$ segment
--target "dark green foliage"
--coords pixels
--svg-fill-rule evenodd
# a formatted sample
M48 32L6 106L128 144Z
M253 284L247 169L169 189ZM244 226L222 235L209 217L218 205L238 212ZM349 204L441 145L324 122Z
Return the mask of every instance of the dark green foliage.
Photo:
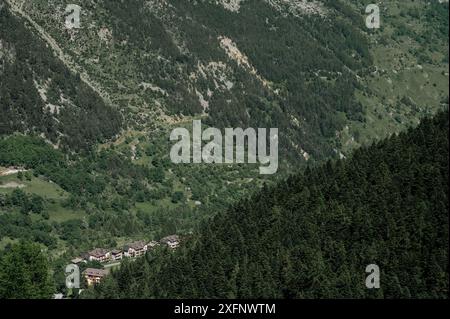
M61 142L62 146L75 150L83 150L88 149L97 142L103 141L116 135L119 131L122 124L121 115L117 110L106 104L88 85L81 81L80 76L72 73L67 68L54 54L41 38L27 28L22 20L11 14L9 10L3 9L0 13L0 28L2 32L0 38L2 53L5 57L0 60L0 135L17 132L28 133L42 133L53 143ZM37 85L44 87L48 84L47 101L39 94ZM46 104L61 106L60 110L55 113L51 112Z
M56 239L52 236L53 227L44 221L49 217L46 208L45 210L46 201L41 197L33 194L29 195L19 189L12 191L11 195L6 195L0 194L0 238L10 237L11 238L23 239L43 244L52 249L56 247ZM36 218L32 219L30 213L41 215L41 218Z
M56 150L39 138L17 135L0 139L0 165L7 166L14 165L23 166L34 170L37 175L41 175L58 184L65 190L76 196L85 196L89 200L98 202L97 195L101 193L105 189L106 185L116 185L117 191L122 195L131 195L139 186L139 184L133 184L125 189L121 188L114 180L125 178L130 178L136 183L142 182L146 179L151 177L150 170L143 166L136 165L123 155L112 151L107 150L96 153L92 153L82 157L75 157L75 160L69 161L64 154L60 150Z
M176 203L184 201L184 193L180 192L174 192L172 195L171 199L173 203Z
M63 156L61 152L53 149L52 147L40 138L34 137L28 137L20 135L14 135L6 138L0 139L0 165L6 166L17 165L22 165L28 168L34 168L40 165L54 165L58 166L63 160Z
M257 0L244 1L238 14L226 10L210 1L198 1L170 0L175 9L175 14L186 17L177 21L184 37L190 39L186 42L192 59L203 61L219 61L228 59L219 44L221 37L226 36L233 40L241 52L246 55L251 63L262 77L271 83L270 90L232 61L228 61L234 73L230 80L236 84L229 92L216 92L209 104L207 124L216 127L278 127L282 132L280 144L282 156L289 156L296 152L291 146L291 142L300 146L316 159L334 155L332 148L325 140L333 137L344 125L343 117L338 115L341 111L350 120L363 120L362 107L354 98L354 92L358 85L355 73L363 74L372 63L367 41L360 29L364 22L359 15L347 12L344 6L332 5L336 1L331 1L328 18L307 15L297 18L290 15L286 16L278 12L265 2ZM197 83L205 93L209 89L214 90L214 84L207 78ZM302 129L293 128L292 118L299 119ZM177 103L173 108L180 108Z
M43 1L35 7L28 1L25 6L33 19L42 26L72 60L106 91L113 102L121 107L129 127L143 136L127 136L125 143L95 150L97 143L116 137L122 126L121 115L60 61L26 21L3 9L0 14L0 166L22 166L32 171L16 176L23 183L36 179L56 184L66 190L57 201L17 191L0 198L0 238L23 239L37 242L52 249L63 246L68 259L94 246L113 247L115 238L160 238L166 235L195 231L199 221L220 211L247 192L245 188L257 189L262 179L256 181L253 166L235 166L229 170L219 166L176 166L169 164L167 138L172 128L156 122L155 103L169 114L205 115L204 123L216 127L279 127L281 154L284 169L302 168L300 148L312 155L310 162L336 156L341 145L338 133L350 121L364 121L364 110L355 97L355 90L369 91L361 87L368 69L374 69L367 39L378 31L368 32L360 13L369 1L324 0L327 12L325 16L282 14L261 0L245 0L239 13L227 11L212 1L168 0L161 6L144 0L83 2L91 26L108 28L113 33L110 41L99 41L94 27L82 30L69 41L69 33L45 19L54 14L53 2L45 13ZM425 150L431 154L438 149L401 137L357 152L355 159L308 172L274 188L267 187L261 194L219 216L187 245L195 246L173 257L164 257L165 250L158 252L161 256L124 265L120 273L106 280L97 293L102 297L165 297L169 296L248 297L410 297L441 297L447 290L448 269L443 266L448 257L437 240L446 232L438 226L449 224L440 214L448 201L437 176L439 156L418 158ZM404 41L407 36L428 46L416 50L419 63L430 63L448 37L448 5L432 3L422 12L408 13L422 22L418 33L407 23L387 15L394 40ZM363 288L364 266L372 261L381 264L383 273L383 290L372 294ZM221 36L230 38L257 71L259 78L227 56L220 44ZM399 91L398 100L412 109L421 109L424 105ZM83 217L60 221L58 214L81 212ZM209 100L209 109L202 109L196 90ZM355 140L364 142L367 126L354 133ZM136 161L131 160L130 146L136 146ZM222 77L234 85L230 88L220 83ZM399 123L404 120L398 113L391 118ZM144 83L156 86L163 90L146 89ZM225 68L205 70L211 64ZM429 188L428 181L437 182L436 188ZM150 280L143 286L140 275ZM93 38L83 36L86 31L92 32ZM372 39L375 50L380 46ZM56 105L60 112L50 111Z
M132 1L113 0L98 3L99 19L103 19L113 32L113 41L109 44L115 58L128 59L130 63L129 67L117 66L136 82L136 86L143 82L152 83L166 93L129 89L149 103L155 99L163 101L162 105L167 113L174 115L193 115L206 113L205 124L216 127L277 127L282 131L280 147L284 158L288 157L298 162L298 149L292 145L298 145L318 160L335 155L333 142L336 132L342 130L347 120L363 121L363 111L354 94L359 85L356 74L363 76L372 63L368 42L361 28L363 21L361 16L342 4L335 4L334 0L326 3L327 17L308 15L297 17L279 12L264 1L250 0L242 2L239 14L226 10L212 1L170 0L163 5L156 6L140 0ZM221 37L229 37L257 71L258 77L229 57L220 43ZM210 102L206 110L200 105L196 90ZM223 76L233 87L224 88L217 78ZM210 64L225 66L214 71L206 70ZM134 118L135 125L146 127L140 118ZM104 68L109 69L109 54L104 53L107 63ZM293 125L293 121L299 121L299 127ZM125 74L120 73L120 82Z
M428 37L428 41L442 41L442 39L447 39L448 44L449 28L449 3L444 3L432 2L426 12L425 20L427 23L428 28L426 34L425 32L424 38Z
M46 258L39 245L25 242L20 243L12 246L0 255L0 299L50 299L54 290L53 284L50 277L49 266Z
M448 173L449 148L448 139L448 111L432 119L425 119L418 128L358 150L350 160L333 162L293 177L273 188L266 187L257 195L241 202L203 226L200 234L186 242L187 247L172 255L163 251L120 269L103 285L90 292L86 297L159 298L423 298L448 298ZM368 290L365 286L366 266L374 263L380 266L381 272L381 290Z
M31 194L33 195L28 195L20 189L15 189L11 195L6 195L0 194L0 208L3 209L13 207L18 207L22 213L27 214L31 212L37 214L43 213L44 207L44 199L37 195Z

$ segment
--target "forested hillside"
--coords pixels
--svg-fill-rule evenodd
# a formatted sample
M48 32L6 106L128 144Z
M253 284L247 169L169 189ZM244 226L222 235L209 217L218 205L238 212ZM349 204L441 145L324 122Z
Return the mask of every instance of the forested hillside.
M89 74L95 81L127 115L127 125L142 131L152 130L167 120L166 115L182 120L189 116L203 117L208 125L216 127L278 127L285 131L281 145L283 156L295 161L304 161L311 156L317 159L335 155L335 132L343 129L347 119L363 121L363 111L354 94L358 84L357 75L367 74L372 60L362 18L343 4L336 5L329 1L314 3L318 11L306 12L298 11L296 15L285 13L284 6L274 7L275 1L248 0L242 3L238 12L228 10L214 1L118 1L85 1L79 3L83 10L81 30L66 30L61 24L63 10L68 1L14 1L18 12L28 15L47 31L81 71Z
M448 197L449 123L447 111L432 119L426 119L418 128L376 143L370 147L357 150L350 159L333 162L292 177L273 188L265 188L257 195L241 202L204 225L200 233L188 243L186 248L173 254L162 251L124 266L98 287L85 293L84 297L114 298L343 298L448 298L448 246L449 216ZM369 290L365 287L365 267L370 264L377 264L381 270L381 289Z
M107 104L98 96L96 92L80 79L79 75L72 72L57 58L47 44L29 29L24 19L17 18L5 7L0 12L0 92L0 136L17 132L21 132L29 134L40 134L49 141L54 144L70 150L90 150L96 143L106 141L119 133L122 123L122 118L118 110Z
M173 233L188 239L203 222L266 185L264 193L278 199L271 206L268 199L261 200L269 208L286 200L272 186L289 175L331 160L346 159L356 149L418 125L422 119L448 107L448 2L384 0L381 4L381 29L367 29L365 8L372 0L79 0L0 0L0 251L9 251L23 240L36 243L48 258L59 291L65 292L64 268L71 259L97 247L115 248L136 240L157 240ZM175 165L170 160L170 131L179 127L190 129L194 119L201 119L204 127L279 128L279 172L272 176L259 176L257 164L221 165ZM232 259L223 264L229 278L249 278L243 271L259 275L268 269L266 264L254 265L256 258L249 251L245 260ZM313 254L312 266L320 268L331 256L295 249L282 242L283 248L272 246L289 263L283 267L297 267L295 254ZM210 287L183 286L176 295L223 295L231 290L208 280L211 285L221 288L220 294ZM171 285L146 287L135 284L120 296L135 295L134 289L146 289L144 296L175 295ZM67 4L77 4L81 7L80 28L68 29L65 25ZM232 289L230 296L260 295L259 289L246 286ZM343 200L336 204L343 205L332 221L337 224L351 210ZM159 261L148 276L165 276L170 284L172 274L158 271ZM310 173L308 183L322 187L318 172ZM290 296L297 293L277 287L267 293ZM327 201L331 195L324 195L322 214L335 207ZM312 244L321 246L325 235L317 235ZM281 266L270 256L270 270ZM297 284L295 275L281 282ZM368 198L370 191L364 188L359 196ZM232 225L235 238L240 238L237 225ZM360 163L361 170L369 175L367 164ZM316 287L317 278L308 278L310 285ZM280 203L280 214L287 216L286 209ZM201 245L219 245L214 239ZM290 182L305 183L305 176ZM327 280L336 280L326 270ZM224 277L220 266L218 279ZM249 210L249 218L257 212ZM276 238L267 247L280 241Z
M339 0L307 1L255 0L236 1L234 5L227 5L228 1L142 0L125 1L109 0L70 1L66 0L37 1L7 0L15 5L15 11L34 20L58 45L76 70L89 76L101 92L105 93L126 115L126 122L133 137L153 135L155 128L187 122L194 116L215 127L277 127L284 132L280 137L280 154L292 164L301 165L310 160L318 160L351 152L352 148L368 143L375 138L385 138L387 132L398 131L416 123L421 117L431 115L444 104L448 95L448 33L445 27L448 22L448 3L391 0L383 2L381 30L370 30L365 25L365 8L371 2L367 0L355 1ZM81 29L67 30L63 25L65 5L76 2L82 7Z

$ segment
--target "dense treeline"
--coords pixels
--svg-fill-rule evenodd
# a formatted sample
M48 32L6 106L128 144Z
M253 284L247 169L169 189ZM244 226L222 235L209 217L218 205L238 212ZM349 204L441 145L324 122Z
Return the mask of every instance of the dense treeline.
M23 241L12 246L5 251L0 253L0 299L50 299L54 291L54 284L50 276L49 263L39 245Z
M19 135L14 135L0 139L0 165L5 166L22 165L28 168L34 168L40 165L47 165L60 166L64 159L63 154L59 151L54 149L41 138Z
M48 223L41 219L34 220L31 216L22 212L19 214L14 214L7 208L0 206L2 213L0 216L0 237L5 238L25 240L44 245L50 249L57 249L57 240L52 232L56 226ZM0 200L2 200L1 196Z
M44 199L37 195L33 194L29 195L24 192L20 189L15 189L10 195L6 194L7 195L0 194L0 210L7 208L16 207L20 208L20 210L23 214L27 214L31 212L37 214L43 213L44 207ZM4 215L0 215L1 219Z
M150 255L113 273L103 284L85 293L84 297L111 298L262 298L448 298L448 242L449 234L448 197L449 123L447 110L433 119L425 119L419 127L356 151L351 159L328 163L321 167L307 170L302 174L292 177L272 188L266 187L257 195L241 202L203 226L201 232L187 243L185 248L173 254ZM377 264L381 271L381 289L370 290L365 287L365 269L368 264Z
M3 9L0 13L0 28L2 32L0 40L0 135L9 134L16 132L31 133L43 133L47 139L56 144L61 143L61 146L73 150L84 150L88 149L97 142L111 138L119 132L122 125L122 119L119 111L106 104L96 92L81 80L79 75L71 72L55 55L42 39L25 26L24 21L12 15L9 10Z

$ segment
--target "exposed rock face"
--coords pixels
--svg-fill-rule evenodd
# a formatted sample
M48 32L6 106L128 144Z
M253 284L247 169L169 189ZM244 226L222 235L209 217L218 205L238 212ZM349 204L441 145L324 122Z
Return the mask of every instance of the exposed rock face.
M231 59L237 63L240 66L249 71L249 73L256 77L264 86L270 88L270 83L259 75L257 70L250 63L248 58L245 54L240 51L236 44L231 39L227 37L223 36L219 37L220 45L225 51L229 57Z
M238 12L240 8L242 2L244 2L244 0L220 0L219 3L226 9L233 12Z
M307 14L323 14L325 11L322 3L318 1L296 0L263 0L270 4L273 8L280 12L287 14L288 13L292 14L296 16ZM241 6L246 0L216 0L216 3L223 6L226 9L233 12L239 12Z
M283 13L289 13L298 16L306 14L324 14L325 10L322 3L318 1L296 0L264 0L267 2L273 7L277 10Z

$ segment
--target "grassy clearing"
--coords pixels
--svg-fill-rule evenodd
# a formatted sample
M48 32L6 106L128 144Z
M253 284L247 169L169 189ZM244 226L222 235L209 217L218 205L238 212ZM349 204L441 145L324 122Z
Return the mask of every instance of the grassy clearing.
M75 219L82 219L86 217L86 213L85 212L80 210L78 211L68 209L64 207L59 203L54 203L56 204L49 204L47 207L49 214L49 221L53 222L57 222L59 223Z
M67 198L68 194L60 187L54 183L32 176L30 180L24 179L18 179L17 174L12 175L0 177L0 184L16 183L19 184L24 185L23 190L28 193L32 193L40 196L47 199L54 200L61 200ZM0 188L0 193L11 193L15 188Z
M86 216L86 213L82 211L77 211L63 207L63 201L68 198L68 193L56 184L33 176L30 181L24 178L19 180L16 173L12 175L0 177L0 185L12 184L13 185L24 185L21 189L27 193L39 195L47 200L45 209L49 214L49 222L58 222L58 223L74 219L81 219ZM13 186L8 188L0 188L0 193L9 194L13 192L15 188Z

